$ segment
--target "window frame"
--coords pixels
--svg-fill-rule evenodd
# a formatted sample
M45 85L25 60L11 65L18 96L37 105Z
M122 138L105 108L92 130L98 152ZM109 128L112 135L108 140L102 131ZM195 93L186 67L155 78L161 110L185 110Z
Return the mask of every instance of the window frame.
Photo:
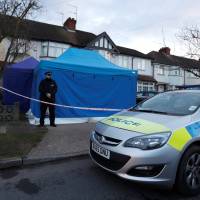
M167 75L171 76L175 76L180 77L182 76L181 73L181 69L180 68L176 68L178 69L169 70L169 74ZM178 74L173 73L176 72L177 72L178 70Z
M40 55L41 59L43 57L56 58L62 54L62 53L68 49L68 47L67 46L63 46L67 44L53 42L47 41L45 41L41 43L41 51ZM44 53L43 48L47 48L47 52ZM60 52L61 53L55 53L59 48ZM54 53L52 55L50 51L53 50ZM56 51L54 50L57 49Z
M138 66L137 67L138 71L145 71L146 69L146 63L145 59L138 59Z
M155 91L155 83L147 81L138 81L137 86L137 92L144 92L145 91L146 92Z
M165 74L165 67L163 66L158 66L157 70L157 74L160 75L164 76ZM162 69L162 73L161 71Z

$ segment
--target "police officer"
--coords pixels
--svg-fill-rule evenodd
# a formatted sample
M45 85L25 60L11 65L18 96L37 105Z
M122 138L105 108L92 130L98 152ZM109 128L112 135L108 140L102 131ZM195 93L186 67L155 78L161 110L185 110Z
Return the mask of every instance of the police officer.
M48 71L48 72L45 73L45 76L46 78L40 82L39 88L40 96L40 100L43 101L51 103L55 103L55 95L57 91L57 86L55 81L51 78L52 74L52 73ZM41 103L40 106L40 126L44 126L44 121L47 108L49 108L49 112L50 126L56 127L55 122L55 107L54 105L44 104L46 103Z

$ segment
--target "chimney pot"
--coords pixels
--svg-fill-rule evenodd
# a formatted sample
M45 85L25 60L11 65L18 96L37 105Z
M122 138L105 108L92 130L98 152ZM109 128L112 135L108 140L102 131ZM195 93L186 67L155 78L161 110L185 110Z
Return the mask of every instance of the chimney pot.
M65 21L64 26L67 30L74 31L76 30L76 20L73 18L70 17Z
M159 51L159 53L164 53L162 54L170 55L170 48L168 47L162 47Z

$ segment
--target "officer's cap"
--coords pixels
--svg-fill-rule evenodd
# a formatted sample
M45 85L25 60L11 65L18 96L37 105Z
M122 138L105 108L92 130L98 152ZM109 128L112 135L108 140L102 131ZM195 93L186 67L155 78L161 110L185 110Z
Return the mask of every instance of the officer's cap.
M46 77L47 75L50 76L53 74L49 71L47 72L45 72Z

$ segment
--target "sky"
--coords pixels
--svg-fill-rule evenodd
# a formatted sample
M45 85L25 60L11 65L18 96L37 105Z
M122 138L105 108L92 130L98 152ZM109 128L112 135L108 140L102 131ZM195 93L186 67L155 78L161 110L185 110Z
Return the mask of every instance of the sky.
M185 56L187 50L178 37L184 27L200 25L200 0L41 0L42 5L43 7L40 12L34 19L40 21L58 25L62 25L65 20L69 17L73 17L77 18L77 29L84 31L91 32L95 34L99 34L106 31L116 45L119 45L130 48L135 49L144 53L147 53L154 50L157 51L163 46L167 46L171 48L171 53L175 55Z

